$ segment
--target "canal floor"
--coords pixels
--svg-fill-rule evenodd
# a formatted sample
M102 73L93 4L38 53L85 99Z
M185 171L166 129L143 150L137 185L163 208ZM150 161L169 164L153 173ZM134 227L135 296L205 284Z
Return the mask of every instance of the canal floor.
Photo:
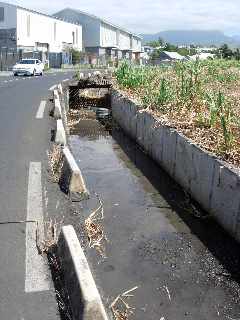
M138 288L129 302L136 308L131 318L135 320L173 320L192 319L196 320L223 319L240 319L240 274L239 270L240 256L238 244L232 239L206 214L198 210L181 188L131 140L117 126L113 126L110 134L95 118L91 110L88 117L84 110L84 118L70 137L70 146L83 174L91 195L90 200L82 203L80 207L72 212L74 226L83 245L97 284L102 295L104 303L107 309L117 295L136 286ZM107 238L106 258L102 259L88 244L84 238L83 221L97 204L95 192L101 197L104 205L104 226Z

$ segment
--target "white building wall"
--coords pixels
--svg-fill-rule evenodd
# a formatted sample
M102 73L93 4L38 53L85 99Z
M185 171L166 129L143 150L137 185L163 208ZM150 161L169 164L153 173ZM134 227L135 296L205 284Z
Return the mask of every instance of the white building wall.
M135 37L133 37L132 42L132 48L133 52L141 52L142 44L140 39Z
M16 28L17 25L16 20L16 7L2 2L0 2L0 7L3 8L4 8L4 20L2 21L0 21L0 28L3 29L7 29Z
M125 32L121 31L120 30L119 37L119 49L122 50L130 50L131 48L131 35Z
M108 25L104 23L101 23L100 30L100 42L102 47L117 47L117 29Z
M80 12L81 11L70 9L71 8L67 8L55 14L55 17L58 17L64 20L71 21L75 23L79 23L82 27L83 37L83 47L99 47L101 46L100 41L100 24L101 24L100 20Z
M17 47L31 47L35 48L37 42L42 43L49 44L49 52L61 52L63 48L63 43L72 44L75 49L82 50L82 28L81 26L69 23L33 12L19 8L17 8Z

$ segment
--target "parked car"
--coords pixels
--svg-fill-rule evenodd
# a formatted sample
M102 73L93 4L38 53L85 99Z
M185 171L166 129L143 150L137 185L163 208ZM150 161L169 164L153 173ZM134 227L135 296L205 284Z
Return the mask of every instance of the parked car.
M12 70L14 76L23 75L35 76L36 75L43 75L44 65L40 60L36 59L31 59L27 58L29 59L22 59L21 61L14 65Z

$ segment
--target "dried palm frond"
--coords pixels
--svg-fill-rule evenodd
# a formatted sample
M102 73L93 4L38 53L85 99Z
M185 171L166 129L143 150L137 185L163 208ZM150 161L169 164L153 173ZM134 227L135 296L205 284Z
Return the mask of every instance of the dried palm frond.
M54 144L51 151L48 152L48 157L50 172L53 182L58 182L59 180L62 167L63 163L63 158L62 149L60 145Z
M85 221L85 228L88 236L89 242L89 247L91 248L95 248L98 253L102 256L105 257L105 247L104 242L106 239L104 232L104 228L102 224L102 220L104 219L104 214L103 203L98 195L97 194L97 198L99 202L99 207L91 213L87 219Z
M57 220L50 219L49 220L42 223L37 222L36 235L36 245L38 250L40 254L46 253L57 244L59 235L60 234L60 230L63 224L63 219L59 222L55 221Z
M122 293L116 297L112 303L111 302L110 308L114 316L115 320L127 320L130 318L128 317L134 314L134 312L135 308L129 305L126 301L128 299L134 296L132 293L134 291L139 288L136 285L135 287Z

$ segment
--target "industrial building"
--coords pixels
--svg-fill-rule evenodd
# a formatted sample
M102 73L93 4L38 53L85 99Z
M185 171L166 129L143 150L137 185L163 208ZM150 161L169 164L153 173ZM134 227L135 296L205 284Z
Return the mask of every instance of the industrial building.
M20 57L34 56L44 61L49 60L52 67L57 67L65 63L71 63L71 56L70 52L72 48L77 50L82 51L82 26L77 23L72 23L58 19L55 17L44 14L18 6L6 3L0 2L0 63L3 64L3 59L5 59L5 65L12 65L14 61Z
M111 60L124 58L132 60L139 60L142 46L141 39L139 36L100 18L96 16L77 10L69 8L66 8L54 14L55 17L60 18L64 20L70 21L81 24L83 29L83 45L85 52L94 57L102 58L102 62L104 62L104 59Z

